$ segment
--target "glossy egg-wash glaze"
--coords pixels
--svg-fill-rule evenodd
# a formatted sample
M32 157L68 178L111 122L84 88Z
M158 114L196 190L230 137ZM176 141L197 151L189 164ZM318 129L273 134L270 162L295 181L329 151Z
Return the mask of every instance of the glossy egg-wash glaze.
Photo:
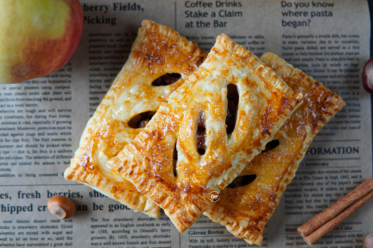
M275 135L273 140L278 140L279 144L276 148L262 153L257 156L247 165L240 175L256 175L256 179L251 183L245 186L237 188L226 188L219 194L220 199L204 214L213 220L226 226L228 230L238 237L244 239L251 244L262 245L262 233L268 220L272 215L286 187L291 181L313 138L324 125L345 105L342 98L299 70L294 68L276 55L268 53L262 56L262 61L273 69L294 91L304 94L303 103L290 117Z
M167 103L162 105L144 130L115 157L109 161L108 165L134 184L139 192L149 197L162 207L180 232L184 231L194 223L202 213L208 209L220 191L228 185L241 171L248 162L263 149L266 143L272 139L274 134L301 102L302 95L291 90L269 67L264 65L257 57L234 42L227 36L223 34L218 36L216 43L205 62L192 74L186 79L185 83L171 94ZM228 84L234 84L238 87L239 101L235 128L229 136L226 131L227 99L227 88ZM206 149L204 154L198 153L197 140L197 130L202 114L204 118L204 124L206 131ZM174 149L176 143L177 153L176 173L174 173Z
M183 83L185 77L193 72L206 58L206 54L193 43L180 36L177 32L167 27L145 20L139 30L137 38L134 43L128 60L120 72L91 119L88 123L81 139L80 145L70 166L65 172L65 178L83 183L126 205L134 210L143 212L152 217L159 217L159 208L154 202L138 192L132 183L124 179L110 168L106 166L106 162L115 155L144 128L131 128L128 124L133 117L145 112L157 110L161 104L166 102L168 96ZM152 82L158 78L169 73L181 73L181 79L171 85L158 87L152 86Z

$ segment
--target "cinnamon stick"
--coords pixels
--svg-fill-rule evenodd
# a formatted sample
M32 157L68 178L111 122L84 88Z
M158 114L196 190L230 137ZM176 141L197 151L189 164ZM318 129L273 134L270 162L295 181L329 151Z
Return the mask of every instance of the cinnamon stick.
M373 197L373 191L353 204L340 214L338 215L333 219L328 222L306 237L304 237L304 239L309 245L313 245L314 244L325 235L334 229L345 220L354 213L368 201Z
M316 243L320 238L332 230L346 219L355 212L371 198L373 197L373 179L370 178L345 196L330 207L319 214L297 229L300 234L309 245Z

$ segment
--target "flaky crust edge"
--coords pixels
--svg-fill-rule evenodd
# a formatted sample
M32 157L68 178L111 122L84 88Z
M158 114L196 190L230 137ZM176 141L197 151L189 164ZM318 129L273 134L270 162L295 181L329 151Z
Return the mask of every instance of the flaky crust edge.
M283 112L282 116L282 121L273 126L273 133L277 132L278 130L290 115L300 104L301 106L303 95L295 92L269 67L262 63L259 58L236 43L226 35L223 34L218 36L214 47L208 56L208 61L211 56L214 61L225 56L228 51L231 51L233 57L242 63L244 63L251 68L253 72L266 82L283 91L285 96L290 99ZM136 142L128 145L115 157L108 161L108 165L120 173L128 173L122 164L126 163L133 164L127 159L139 159L140 155L136 152L141 149L136 148L138 140L146 140L148 135L142 132L137 137ZM170 215L165 211L177 229L182 233L188 228L183 222L195 222L202 213L208 208L201 210L196 207L190 208L186 211L180 206L174 206L179 209L173 209L174 214ZM145 180L146 176L137 176L130 172L133 181L140 185L149 192L149 197L156 199L162 199L162 203L158 204L163 208L173 202L172 196L166 194L159 185L154 184L149 180ZM215 179L218 183L220 189L225 188L233 179L237 177L244 167L243 164L232 169L228 172ZM194 73L190 75L185 84L178 88L170 97L177 92L181 92L186 89L187 85L193 86L198 80L198 78L203 78L205 72L198 68ZM266 143L270 141L269 137L261 141L261 146L254 150L251 158L260 153ZM204 202L208 198L204 197Z
M155 202L138 192L135 193L127 191L125 185L116 185L112 180L108 179L101 173L89 173L84 167L79 164L79 158L85 157L84 158L89 159L88 151L85 148L90 146L87 134L88 129L93 127L91 123L96 119L99 119L105 107L111 104L114 94L111 90L116 88L120 84L120 80L117 80L123 72L131 68L131 64L135 62L131 55L133 50L138 47L141 40L144 39L144 34L148 31L157 32L162 35L173 36L178 38L177 44L182 50L199 52L201 50L196 50L194 43L181 36L177 32L166 26L157 24L149 20L142 20L142 28L139 29L138 36L133 44L129 58L122 68L94 114L88 122L80 141L79 147L74 156L69 167L65 170L64 175L65 179L80 182L96 190L105 195L126 205L130 208L136 211L140 211L148 215L148 216L156 218L160 216L160 208ZM196 58L199 54L194 54Z
M220 217L218 213L214 213L209 210L203 213L215 222L219 223L225 226L231 233L240 238L244 238L246 242L250 244L262 245L264 227L278 205L283 193L285 192L287 185L291 183L299 166L299 163L303 160L308 148L312 142L312 140L326 123L338 112L346 105L343 100L339 95L332 93L332 100L331 98L332 105L329 109L332 115L323 115L325 121L318 120L316 129L312 130L309 126L307 130L307 136L303 144L303 147L296 156L296 160L289 166L287 172L280 183L276 196L275 203L272 207L272 211L267 213L263 221L260 222L261 230L260 234L255 235L243 232L239 227L239 223L233 222L231 219L227 220L224 215ZM296 77L301 79L301 83L303 86L307 86L319 92L331 92L330 90L321 83L315 80L310 76L307 75L300 70L295 68L277 55L272 53L266 53L260 58L263 62L274 70L277 74L283 78L289 78Z

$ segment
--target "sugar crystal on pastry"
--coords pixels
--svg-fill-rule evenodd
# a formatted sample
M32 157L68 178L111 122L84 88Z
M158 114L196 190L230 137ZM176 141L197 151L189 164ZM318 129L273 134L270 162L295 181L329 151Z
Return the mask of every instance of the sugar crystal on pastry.
M194 223L203 212L207 210L216 199L220 191L236 178L248 162L260 152L294 110L301 104L302 95L292 91L277 74L253 54L237 44L223 33L219 37L204 63L186 79L185 83L173 92L169 97L167 103L163 103L146 127L131 142L124 146L122 151L106 164L135 185L136 189L162 207L180 232L184 231ZM228 104L227 94L230 83L237 86L239 99L233 132L227 133L226 120ZM205 152L199 152L197 145L197 134L200 123L205 127Z

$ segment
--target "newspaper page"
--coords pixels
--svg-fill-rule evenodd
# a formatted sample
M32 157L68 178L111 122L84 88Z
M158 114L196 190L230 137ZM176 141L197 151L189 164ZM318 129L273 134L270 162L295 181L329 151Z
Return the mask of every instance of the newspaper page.
M181 235L164 213L156 220L133 210L84 185L65 180L63 174L78 147L80 137L85 126L126 60L142 20L149 19L172 28L188 39L196 43L206 52L213 46L217 35L224 33L258 56L270 51L277 54L342 96L346 105L320 132L314 140L301 164L293 181L288 187L273 215L265 227L263 247L309 247L295 229L335 202L365 180L372 176L372 150L371 97L362 87L361 76L363 65L369 59L370 21L367 1L305 0L300 1L190 0L173 1L169 0L104 1L94 0L80 0L84 17L84 28L79 47L69 62L60 70L43 77L16 84L0 85L0 247L143 247L173 247L208 248L251 247L245 241L234 236L223 227L204 216ZM368 233L373 232L372 200L357 212L318 242L314 247L363 247L363 239ZM47 212L47 200L53 196L62 194L73 200L76 205L76 213L70 220L58 220Z

